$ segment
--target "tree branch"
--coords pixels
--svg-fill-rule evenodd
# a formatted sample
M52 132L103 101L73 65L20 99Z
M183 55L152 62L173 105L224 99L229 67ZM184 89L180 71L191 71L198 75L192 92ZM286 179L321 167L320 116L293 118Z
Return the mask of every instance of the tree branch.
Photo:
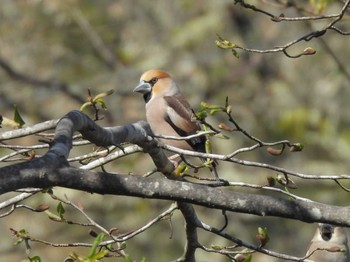
M7 140L26 136L40 132L46 131L55 128L58 121L59 120L50 120L32 126L13 130L4 132L0 132L0 141L4 141Z
M200 247L200 245L198 241L197 229L198 225L202 222L200 222L192 205L182 202L178 202L177 205L184 217L185 221L186 234L187 238L185 249L183 256L176 261L181 262L192 262L196 261L195 258L195 252L198 247Z
M100 146L118 145L124 142L135 143L144 149L152 158L159 171L173 178L172 174L173 166L155 140L149 137L152 133L147 122L141 121L130 125L107 128L102 128L80 111L71 111L57 123L54 140L48 152L42 157L25 162L0 168L0 194L26 187L46 188L55 186L59 186L97 193L134 196L139 197L164 199L180 201L221 209L264 216L286 217L308 222L326 222L338 225L350 226L348 219L350 212L347 208L335 207L314 202L307 202L300 199L290 200L254 194L245 194L217 188L211 188L206 185L198 185L185 182L160 179L147 178L106 173L100 173L69 167L66 160L72 145L72 138L75 131L79 131L83 137ZM247 165L253 164L243 160L233 162ZM217 155L205 154L209 157L220 159ZM270 168L264 165L253 165L259 167ZM285 173L284 168L280 172ZM194 156L199 153L193 152Z
M343 5L339 13L330 15L316 16L303 17L295 18L288 18L283 16L285 15L276 16L264 10L260 9L253 5L247 3L243 0L235 0L235 4L240 4L242 7L253 10L255 12L262 13L270 17L272 21L276 22L287 21L305 21L318 20L333 19L330 23L321 29L312 31L292 41L281 46L269 49L261 50L243 47L229 41L225 40L219 36L219 40L216 43L218 47L225 49L231 49L236 56L236 49L240 49L247 52L260 53L272 53L283 52L287 57L292 58L298 58L305 55L313 55L317 51L312 48L306 48L301 52L294 55L290 54L287 50L292 46L300 42L305 41L309 41L314 38L318 38L324 35L330 29L334 30L340 34L345 35L349 34L335 27L335 24L339 22L343 17L347 9L350 5L350 0L346 0Z
M198 241L197 232L198 228L209 229L197 217L192 204L199 205L220 210L264 216L273 216L294 219L306 222L315 222L330 223L336 225L349 226L350 209L346 207L333 206L297 198L293 200L251 193L239 193L228 189L230 183L225 184L225 189L205 184L198 184L186 182L172 175L174 167L165 154L160 144L149 136L153 136L149 125L143 121L123 126L104 128L99 126L87 116L79 111L71 111L60 120L55 122L56 127L54 138L47 153L43 156L29 161L0 168L0 195L18 189L31 187L40 188L48 188L57 186L85 191L93 193L131 196L136 197L177 201L186 222L186 231L187 241L184 254L178 261L195 261L195 249L204 247ZM118 146L122 143L129 142L137 145L150 155L158 170L171 179L159 178L154 178L89 171L69 166L67 159L73 143L73 136L76 131L80 132L83 138L103 147L111 146ZM211 228L211 232L231 240L240 245L273 256L283 257L274 252L250 245L218 230ZM212 154L204 154L205 156L247 165L253 165L249 162ZM10 134L14 136L21 136L29 131L17 130L18 134ZM200 153L191 151L184 153L196 155ZM261 164L256 167L272 168ZM0 135L4 139L8 138L5 133ZM279 171L285 174L286 170ZM296 262L299 258L293 258ZM164 146L171 150L171 147Z
M6 167L0 169L0 193L2 194L19 188L28 187L37 187L44 188L57 186L75 189L93 193L119 195L131 196L154 199L163 199L181 201L217 209L250 214L261 216L271 216L288 218L308 222L325 222L337 225L350 226L350 222L348 218L350 215L350 209L346 207L333 206L311 201L309 202L285 199L258 194L234 192L230 190L215 188L191 183L160 178L147 178L135 176L96 172L69 167L65 167L51 170L45 173L34 170L17 170L17 172L12 172Z

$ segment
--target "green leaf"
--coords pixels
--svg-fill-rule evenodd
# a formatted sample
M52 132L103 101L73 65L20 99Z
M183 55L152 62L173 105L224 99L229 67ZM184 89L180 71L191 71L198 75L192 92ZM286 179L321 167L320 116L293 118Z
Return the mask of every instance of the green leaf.
M101 93L95 96L94 100L97 100L110 95L113 94L114 90L109 90L109 91Z
M20 126L18 127L22 127L25 123L19 112L17 105L15 103L14 108L14 121Z
M209 106L208 103L207 103L203 101L200 103L200 109L205 109Z
M94 101L99 104L102 108L102 109L107 110L107 107L105 103L102 98L101 98L94 100Z
M62 202L59 202L56 209L58 214L61 219L63 219L63 216L65 212L65 210L63 206Z
M104 249L106 250L103 250L95 254L94 256L88 258L91 259L88 261L98 261L102 259L103 257L104 259L109 252L107 251L109 250Z
M19 123L18 123L13 120L6 117L2 117L2 125L5 126L12 128L18 128L20 127Z
M200 111L196 112L196 115L198 119L203 120L207 117L207 112L204 110L198 110ZM197 120L195 119L194 119L192 120Z
M232 53L235 57L239 59L240 57L238 52L234 49L232 49Z
M176 168L174 172L176 176L183 176L183 175L189 168L187 164L183 162L179 164Z
M55 214L54 214L48 210L45 211L45 212L48 216L48 218L54 221L56 221L61 222L63 219L57 215Z
M214 108L215 109L211 109L209 112L210 115L213 115L219 112L222 112L223 111L222 108Z
M223 107L218 105L212 105L205 102L201 102L201 105L199 109L196 113L196 114L199 119L204 119L206 118L208 113L211 115L213 115L219 112L222 112L226 110L227 109Z
M223 247L218 245L211 245L211 248L218 251L223 249Z
M23 242L23 238L20 238L16 240L13 245L18 245L22 243Z
M217 36L219 40L216 40L215 43L219 48L224 49L231 49L233 54L236 58L239 58L239 55L236 49L243 49L238 45L237 45L229 41L224 39L219 35L217 33Z
M107 107L103 99L103 98L112 94L113 94L114 90L109 90L109 91L101 93L100 93L94 97L91 97L91 95L89 92L89 101L84 103L80 108L80 111L82 111L87 107L92 106L96 106L94 105L98 104L103 108L101 109L107 110Z
M284 175L278 174L275 180L280 184L285 187L285 190L289 193L288 188L291 189L296 189L298 188L296 184L291 178L287 177Z
M93 104L89 101L90 102L85 102L80 108L79 110L82 111L87 107L92 105Z
M266 237L268 237L268 229L266 227L262 228L263 227L258 227L258 233L263 236Z
M290 152L299 152L303 150L304 146L304 145L300 143L297 143L293 144L290 148Z
M227 110L223 107L218 105L215 105L209 104L205 102L201 102L201 109L200 107L199 112L203 111L207 111L212 115L218 112L221 112Z
M123 242L121 242L119 248L120 249L125 249L126 247L127 246L125 241Z
M40 257L41 256L32 256L34 257L30 257L28 258L30 262L41 262L42 261Z
M19 230L19 234L21 235L22 238L22 236L25 237L28 235L28 231L26 229L23 229Z
M266 245L269 240L268 229L266 227L262 228L263 227L258 227L258 235L256 236L260 243L260 247L262 247Z
M92 258L96 255L96 251L99 246L100 243L104 240L105 236L103 233L100 233L95 239L93 244L88 255L88 258Z
M207 139L205 142L205 152L207 153L211 153L211 145L210 140Z
M201 104L201 109L217 109L223 111L224 109L222 106L210 104L207 103L202 101Z

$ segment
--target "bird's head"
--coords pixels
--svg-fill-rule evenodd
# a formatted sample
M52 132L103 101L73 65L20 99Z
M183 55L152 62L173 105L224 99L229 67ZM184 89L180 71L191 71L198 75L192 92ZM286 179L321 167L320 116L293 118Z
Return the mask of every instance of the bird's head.
M175 83L172 78L167 72L157 69L153 69L143 73L140 79L140 83L133 91L143 94L146 103L154 97L162 97L167 96L180 95L179 89Z
M321 238L325 241L330 241L332 239L334 232L334 226L329 224L324 224L320 223L318 226L320 233Z

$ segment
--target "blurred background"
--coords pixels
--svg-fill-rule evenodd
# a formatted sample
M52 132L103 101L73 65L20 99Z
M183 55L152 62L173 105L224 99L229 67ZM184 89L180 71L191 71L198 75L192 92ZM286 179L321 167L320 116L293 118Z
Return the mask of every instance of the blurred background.
M274 23L266 16L234 4L234 0L181 0L175 1L153 0L87 1L63 0L0 1L0 114L11 119L14 111L13 104L17 105L27 126L51 119L58 119L71 110L78 109L86 101L89 88L94 95L112 89L115 93L105 98L108 110L101 112L105 118L98 123L104 126L121 125L145 119L143 97L132 92L143 72L153 68L161 68L171 73L193 107L198 108L201 101L224 106L227 95L234 119L251 134L265 141L288 140L305 144L302 153L286 153L278 157L269 155L264 149L244 154L239 158L269 163L306 174L327 175L345 174L349 171L350 139L348 105L350 96L349 57L348 38L329 31L323 38L301 43L288 50L293 54L299 53L309 46L317 50L316 55L290 59L281 53L263 54L239 52L241 58L234 57L230 50L219 49L215 44L218 34L234 43L248 48L267 49L285 44L326 25L328 21ZM103 196L63 189L54 189L54 193L83 204L87 213L106 228L118 227L121 233L135 230L167 208L171 202L130 198L119 196ZM88 229L54 223L43 214L18 209L14 214L0 220L1 238L0 261L19 261L27 257L23 245L14 246L9 228L26 229L34 237L57 243L93 241L88 235ZM317 226L300 222L230 213L228 232L244 240L256 243L257 227L268 227L271 239L266 248L302 257ZM182 255L185 238L182 217L177 211L172 218L172 226L165 221L127 242L126 252L137 262L144 256L150 261L171 261ZM331 182L294 179L298 187L293 193L327 204L348 205L349 195ZM266 184L266 177L277 175L270 171L222 163L219 170L221 176L232 181ZM108 172L142 174L154 167L148 155L139 153L108 164L106 168ZM33 243L30 256L40 255L43 261L61 261L72 252L87 254L89 249L62 249ZM225 154L252 143L236 132L227 140L213 138L214 152ZM310 14L286 8L285 1L248 1L276 15L297 16ZM221 212L196 207L200 217L207 223L220 227L225 222ZM39 194L25 202L33 206L44 203L51 205L54 212L56 203L45 194ZM233 245L225 240L200 232L202 243L206 245ZM223 256L197 251L198 261L228 261ZM340 1L329 1L323 13L338 13L341 7ZM315 12L323 10L307 1L297 1L305 11ZM228 121L224 115L217 115L208 120L214 125ZM33 136L16 142L25 145L38 144L38 138ZM73 210L68 210L67 215L73 220L85 220ZM257 255L252 261L279 261ZM1 148L1 156L10 152ZM8 198L9 194L1 197L2 201Z

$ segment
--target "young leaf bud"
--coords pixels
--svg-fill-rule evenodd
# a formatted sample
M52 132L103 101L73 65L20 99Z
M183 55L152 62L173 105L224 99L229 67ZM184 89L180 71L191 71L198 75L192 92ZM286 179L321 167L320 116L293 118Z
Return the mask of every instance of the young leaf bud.
M283 149L275 149L271 147L268 147L266 150L268 153L274 156L278 156L282 154L283 153Z
M304 49L303 54L306 55L314 55L316 52L316 50L310 47L306 47L308 48Z

